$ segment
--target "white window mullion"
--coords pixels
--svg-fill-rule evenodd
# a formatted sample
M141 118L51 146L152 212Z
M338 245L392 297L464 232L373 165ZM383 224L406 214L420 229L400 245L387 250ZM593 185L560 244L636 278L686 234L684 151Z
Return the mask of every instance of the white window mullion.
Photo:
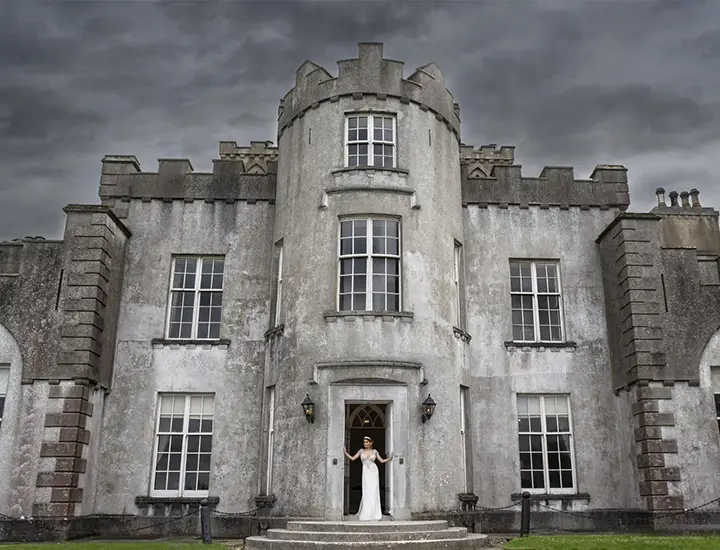
M557 291L559 312L560 332L560 341L562 342L566 341L565 330L564 306L563 302L562 283L560 271L560 266L559 261L556 265L555 269L557 281Z
M536 263L534 261L530 263L531 271L532 297L533 315L534 337L535 342L540 342L539 310L538 304L537 281Z
M401 313L403 310L403 283L402 254L404 249L402 244L403 242L403 229L402 224L398 221L397 227L398 239L397 272L398 270L398 309ZM397 141L394 134L395 143ZM394 149L397 149L396 145Z
M547 494L551 492L550 486L548 457L547 440L548 435L546 419L545 397L544 395L540 397L540 407L541 421L542 439L541 437L542 445L543 465L544 489Z
M196 268L194 292L194 299L192 320L191 333L191 339L197 339L199 315L200 299L200 281L202 270L203 259L199 257L196 263Z
M279 251L278 266L278 276L276 298L275 324L276 326L280 324L280 316L282 295L283 273L283 247L281 246ZM223 288L224 286L224 280L223 282Z
M177 258L173 258L171 262L170 278L169 282L169 286L170 290L166 316L165 334L169 337L170 335L170 324L172 316L172 309L173 299L175 294L174 287L174 279L176 267Z
M392 127L393 135L392 133L393 141L392 145L393 149L393 167L398 167L397 160L397 141L396 118L392 116Z
M275 387L270 388L269 409L268 443L266 473L266 493L267 495L271 494L272 486L273 463L274 459L274 432L275 410Z
M468 491L467 482L467 461L466 428L466 408L465 391L461 386L460 391L461 433L461 439L462 461L463 472L465 491Z
M372 115L368 115L368 164L371 166L375 166L374 150L373 145L374 141L375 117Z
M350 146L349 133L349 123L350 117L345 117L344 142L345 140L344 155L344 166L349 166L349 150Z
M372 247L373 241L373 228L372 219L366 219L366 233L367 241L366 250L367 254L366 269L366 311L373 311L373 279L372 275L373 271L373 262L374 256Z
M191 396L187 394L184 398L185 405L183 421L182 448L180 471L180 476L178 488L179 496L183 496L184 492L185 477L187 456L187 452L189 432L189 417Z
M576 458L573 433L574 433L572 411L570 397L569 395L564 397L565 398L568 412L568 431L569 447L571 463L572 487L573 491L577 491L577 477Z
M150 494L153 494L155 486L155 481L157 473L157 468L159 449L160 436L159 433L163 396L159 394L157 401L157 407L155 423L154 438L155 439L153 447L154 450L151 476L150 483Z

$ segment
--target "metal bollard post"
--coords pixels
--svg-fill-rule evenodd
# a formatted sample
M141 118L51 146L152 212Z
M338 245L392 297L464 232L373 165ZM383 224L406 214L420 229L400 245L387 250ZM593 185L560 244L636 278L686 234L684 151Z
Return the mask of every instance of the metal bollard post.
M210 523L210 511L207 499L202 499L200 502L200 512L201 528L202 538L203 544L212 544L212 539Z
M530 532L530 493L526 491L522 494L521 513L521 529L520 536L528 536Z

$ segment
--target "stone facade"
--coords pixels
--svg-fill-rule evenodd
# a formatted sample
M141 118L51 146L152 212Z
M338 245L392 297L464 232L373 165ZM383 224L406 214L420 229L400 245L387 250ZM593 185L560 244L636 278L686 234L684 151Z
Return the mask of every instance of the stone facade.
M396 457L383 473L383 507L397 520L442 515L461 508L506 508L525 490L537 501L569 511L651 515L698 506L720 495L720 440L714 394L720 393L720 236L717 210L700 206L698 191L659 197L652 213L630 214L627 172L623 166L599 165L587 179L576 179L571 167L545 167L538 178L523 177L512 147L467 146L460 142L460 110L436 65L426 65L404 79L402 62L384 59L381 44L360 44L358 58L338 62L338 77L308 61L297 70L295 87L280 101L277 142L222 143L211 173L197 173L186 159L160 159L157 173L143 172L135 156L106 156L102 163L98 205L69 205L63 241L28 238L0 244L0 366L7 378L0 436L0 512L9 516L165 515L193 508L204 497L221 510L237 512L258 508L267 516L339 519L353 512L358 473L345 462L341 449L372 429L379 449ZM431 418L423 417L421 403L430 394L437 405ZM301 404L307 396L315 407L306 420Z

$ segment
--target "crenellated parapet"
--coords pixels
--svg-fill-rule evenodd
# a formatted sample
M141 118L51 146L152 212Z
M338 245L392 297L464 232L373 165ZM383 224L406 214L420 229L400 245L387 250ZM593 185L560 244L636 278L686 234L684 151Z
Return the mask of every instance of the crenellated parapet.
M251 141L249 147L243 146L238 146L236 142L232 141L223 141L219 143L219 156L220 160L230 160L241 163L243 172L249 174L260 174L275 173L279 155L279 151L278 147L273 147L271 141Z
M499 148L494 144L484 145L480 147L476 148L470 145L466 145L462 144L460 148L460 163L467 166L467 174L468 179L476 179L489 177L494 166L510 166L514 165L514 146L500 146Z
M558 207L562 209L577 207L584 209L594 208L626 210L630 203L626 167L614 165L597 165L589 179L575 179L573 167L545 166L538 178L527 178L522 175L521 166L513 164L513 148L503 147L498 150L492 145L473 151L473 157L469 156L470 148L464 150L465 160L461 159L462 195L463 206L474 204L483 207L494 205L505 207L512 205L523 207L538 206L542 208ZM485 170L489 170L489 176L480 175Z
M190 202L197 200L208 202L220 201L229 202L239 201L256 202L261 201L274 203L278 152L269 142L252 142L250 147L238 147L235 142L220 142L220 159L213 159L213 171L209 173L195 172L189 159L158 159L158 172L143 172L137 159L133 156L108 155L103 158L99 195L104 205L115 206L117 202L128 202L135 199L146 201L159 200L170 202L176 200ZM119 217L123 217L123 209L116 209Z
M379 43L360 43L358 58L338 61L338 77L333 77L326 69L310 61L304 62L296 72L296 84L281 101L278 113L278 135L281 136L284 130L308 110L326 101L336 101L343 96L350 96L357 100L366 96L374 96L381 100L394 97L404 103L415 103L432 112L460 139L460 110L452 95L446 88L444 75L434 62L419 68L406 79L403 75L404 63L383 58L383 45Z
M34 244L44 245L43 249L62 246L62 241L52 240L47 240L43 237L36 236L32 237L28 236L23 238L17 238L10 241L0 241L0 277L13 277L18 276L22 273L23 262L27 261L34 261L37 250L32 249Z

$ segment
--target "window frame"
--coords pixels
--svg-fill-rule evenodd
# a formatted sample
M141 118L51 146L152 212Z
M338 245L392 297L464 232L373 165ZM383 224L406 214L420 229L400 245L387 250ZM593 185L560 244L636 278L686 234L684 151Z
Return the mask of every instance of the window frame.
M225 255L201 255L179 254L172 257L168 288L167 310L166 314L165 331L165 338L169 340L186 341L184 340L201 341L219 341L222 337L222 313L224 306L223 302L227 272L226 267L227 262ZM221 294L221 316L219 324L219 332L217 338L198 338L200 302L200 294L204 292L217 293ZM191 324L191 336L187 338L180 336L176 337L172 337L170 331L173 303L173 293L178 292L190 292L194 292L193 312ZM173 284L174 282L176 263L180 259L196 259L197 263L195 277L195 286L192 290L188 289L175 289ZM222 288L218 289L200 289L202 273L202 266L206 260L223 260Z
M343 142L344 144L344 167L349 168L364 169L368 168L385 169L393 169L397 168L397 150L398 146L397 125L397 113L369 112L350 112L345 114ZM368 117L368 140L349 141L349 119L359 117ZM393 142L381 140L378 141L374 140L374 118L391 118L392 122ZM393 145L392 167L374 165L375 159L373 144ZM356 144L367 144L368 148L368 161L372 164L360 165L349 165L349 147Z
M274 458L275 426L276 390L275 385L268 388L268 413L269 411L268 422L267 451L266 471L265 490L265 494L268 495L272 494Z
M342 313L363 312L393 314L403 312L403 287L402 254L403 250L402 243L402 218L387 215L371 216L358 216L350 215L339 218L337 237L336 311ZM398 263L398 310L373 310L373 258L396 259ZM365 257L367 261L366 266L365 309L360 310L356 309L346 310L341 309L342 267L343 260ZM372 226L372 221L392 221L397 223L398 231L398 255L372 254L372 241L373 237ZM342 223L352 221L366 221L366 254L342 254Z
M574 433L572 404L569 393L523 393L517 392L515 402L515 415L517 422L516 432L518 468L518 479L521 492L528 492L532 494L567 495L578 493L577 476L577 458L574 443ZM547 435L562 435L566 433L569 437L569 450L571 461L572 488L550 488L547 441ZM529 435L541 435L543 462L543 474L544 488L522 488L522 464L520 460L520 454L519 441L520 435ZM520 397L540 397L541 432L520 432L519 422L520 418L518 403ZM569 430L565 432L547 432L547 423L545 402L546 398L559 398L565 398L568 409L568 424Z
M453 252L454 256L454 283L455 289L456 327L462 330L466 330L467 321L466 306L465 283L465 268L463 244L455 239Z
M8 392L10 384L10 379L11 365L4 363L0 363L0 371L6 371L6 382L5 387L0 386L0 397L3 400L0 404L0 430L2 429L2 425L3 421L5 408L7 404L7 400Z
M562 277L560 267L560 261L555 259L529 259L511 258L508 263L510 271L510 295L511 299L510 310L510 315L511 341L515 343L521 344L525 343L530 344L534 343L541 344L560 344L565 343L567 339L565 321L565 309L563 300L564 296L562 284ZM541 338L538 297L539 295L546 296L558 296L560 328L560 338L556 340L545 340ZM514 330L514 324L512 318L513 307L512 304L512 296L531 296L533 305L533 318L534 338L531 340L519 339L515 339ZM545 292L540 294L538 291L537 278L537 264L554 264L556 272L558 292L554 293ZM512 291L512 263L530 264L531 274L532 292Z
M720 366L710 366L710 387L713 398L713 406L715 410L715 415L719 435L720 433Z
M206 435L206 432L189 432L190 406L192 397L213 397L213 430L210 435L213 448L216 425L216 394L206 392L191 392L187 393L177 392L162 392L157 394L156 405L155 423L153 437L152 467L149 488L150 497L190 498L205 497L209 496L212 478L212 459L214 452L211 447L210 455L211 459L208 480L208 490L184 490L187 461L187 444L189 435ZM155 490L155 480L157 471L158 457L159 430L163 397L185 397L185 409L183 413L183 440L181 453L180 478L177 490Z
M275 328L280 325L280 319L282 303L283 279L283 259L284 251L283 240L281 240L276 244L277 250L277 263L275 300L274 323Z

